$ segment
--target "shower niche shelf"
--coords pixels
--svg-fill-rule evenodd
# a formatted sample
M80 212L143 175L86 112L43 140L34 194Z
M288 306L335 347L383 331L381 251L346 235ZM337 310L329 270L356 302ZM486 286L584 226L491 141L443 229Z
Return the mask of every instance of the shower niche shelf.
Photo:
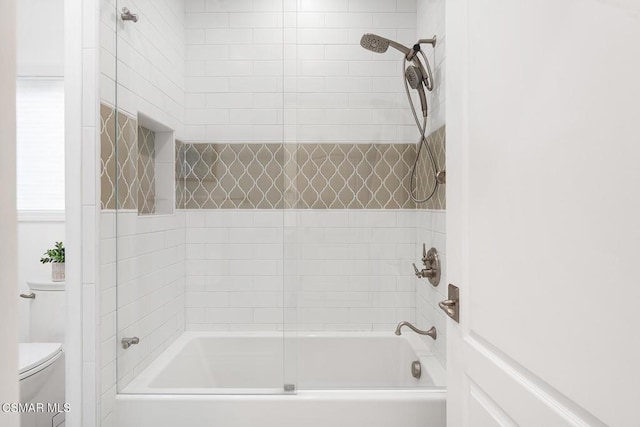
M137 118L138 127L137 150L137 172L138 192L137 196L138 216L173 214L175 205L175 141L174 130L154 119L138 111Z

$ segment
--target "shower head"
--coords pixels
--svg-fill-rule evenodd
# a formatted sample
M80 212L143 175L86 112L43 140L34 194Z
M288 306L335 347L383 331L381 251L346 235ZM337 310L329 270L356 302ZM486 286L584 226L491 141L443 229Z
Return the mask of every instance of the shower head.
M427 118L427 103L426 96L423 83L423 75L420 68L414 65L410 65L405 71L405 78L408 84L412 89L416 89L419 95L423 117Z
M373 52L378 53L382 53L386 52L389 46L389 40L373 34L363 34L360 43L362 47Z
M405 71L405 77L409 85L413 89L417 89L422 83L423 79L422 74L419 68L411 64Z
M406 56L411 52L411 49L394 41L390 40L378 35L367 33L362 36L360 43L362 47L373 52L378 53L383 53L387 51L389 46L391 46L401 52Z

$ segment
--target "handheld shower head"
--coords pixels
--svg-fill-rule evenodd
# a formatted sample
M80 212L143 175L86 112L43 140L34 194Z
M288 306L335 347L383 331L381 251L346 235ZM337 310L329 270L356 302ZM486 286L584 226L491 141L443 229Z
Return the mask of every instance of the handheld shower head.
M372 34L363 34L360 43L362 47L373 52L378 53L383 53L387 51L389 46L389 40L379 36Z
M423 117L427 118L427 110L428 112L426 96L423 83L423 75L419 67L414 65L410 65L405 71L405 77L407 82L412 89L416 89L419 95Z
M360 44L364 48L373 52L378 53L383 53L387 51L389 46L393 47L401 52L406 56L412 51L409 48L396 42L375 34L365 33L361 38Z
M369 33L365 33L361 38L360 44L363 48L376 53L383 53L387 51L390 46L404 54L406 60L412 62L418 68L417 72L420 77L424 79L428 75L421 62L416 55L420 50L420 45L417 44L412 48L407 47L392 40L390 40L378 35ZM412 86L412 88L417 89L417 86Z
M409 85L413 89L417 89L422 83L423 77L422 79L422 74L419 68L411 64L405 71L405 77Z

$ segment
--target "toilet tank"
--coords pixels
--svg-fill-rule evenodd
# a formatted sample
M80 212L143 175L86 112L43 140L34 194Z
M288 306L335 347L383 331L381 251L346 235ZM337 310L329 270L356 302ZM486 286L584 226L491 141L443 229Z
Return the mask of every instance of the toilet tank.
M55 282L43 280L36 280L26 282L30 289L31 293L35 294L35 298L30 300L30 328L29 330L31 342L51 342L64 343L65 319L66 307L65 282Z

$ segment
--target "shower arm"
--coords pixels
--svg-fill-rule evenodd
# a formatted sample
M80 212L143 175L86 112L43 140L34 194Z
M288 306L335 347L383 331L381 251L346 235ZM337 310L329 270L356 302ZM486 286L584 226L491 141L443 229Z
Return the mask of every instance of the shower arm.
M436 35L435 34L432 38L428 39L422 39L418 40L417 44L419 45L424 44L431 44L434 49L436 47L437 39Z
M413 47L406 52L405 51L406 47L401 45L397 48L402 51L405 55L406 60L413 62L415 66L419 68L423 76L423 80L428 89L430 86L429 78L430 74L425 70L424 66L418 57L418 53L421 53L426 62L426 58L420 47L421 44L431 44L434 49L437 42L437 37L435 34L432 38L428 39L419 39ZM390 40L390 44L395 42L391 41Z

